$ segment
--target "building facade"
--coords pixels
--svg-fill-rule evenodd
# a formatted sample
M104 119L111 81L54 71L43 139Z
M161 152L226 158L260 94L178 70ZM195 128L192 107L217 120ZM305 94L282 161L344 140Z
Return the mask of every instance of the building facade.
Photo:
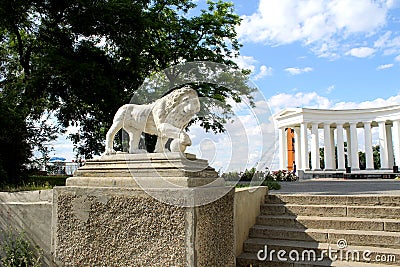
M379 139L381 170L391 170L395 166L400 164L400 105L394 106L366 109L331 110L300 108L291 108L285 109L273 116L277 127L279 131L279 149L280 169L287 169L288 164L288 132L294 131L294 162L298 170L321 170L320 161L320 147L322 147L324 152L324 163L326 171L345 171L346 167L351 167L352 170L360 170L359 161L359 145L362 141L365 145L365 154L366 170L374 170L372 134L372 128L379 127ZM359 140L357 129L362 129L363 133L363 140ZM323 136L323 143L320 145L320 136ZM312 157L310 162L309 153Z

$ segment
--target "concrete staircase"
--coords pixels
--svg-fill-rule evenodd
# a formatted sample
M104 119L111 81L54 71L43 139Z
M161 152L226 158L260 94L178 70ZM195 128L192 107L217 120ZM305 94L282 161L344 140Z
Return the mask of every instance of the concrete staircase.
M281 195L268 195L261 209L261 215L257 218L257 222L250 231L249 238L244 245L244 253L237 258L237 266L374 266L400 266L400 196L384 195L333 196L329 195L297 195L283 194ZM281 261L278 257L279 250L285 250L285 255L281 254ZM262 258L267 256L267 260L259 260L257 254ZM267 251L268 253L261 253L260 250ZM332 257L328 257L330 250ZM314 260L314 253L318 260Z

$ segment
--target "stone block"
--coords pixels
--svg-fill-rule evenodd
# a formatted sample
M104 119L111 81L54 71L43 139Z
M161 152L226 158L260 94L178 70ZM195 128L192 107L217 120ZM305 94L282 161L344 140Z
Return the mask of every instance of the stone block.
M90 161L67 180L67 187L54 187L53 200L52 252L56 262L62 266L221 266L235 266L234 209L234 188L226 187L213 168L208 167L207 161L197 159L191 154L169 153L171 154L117 154Z

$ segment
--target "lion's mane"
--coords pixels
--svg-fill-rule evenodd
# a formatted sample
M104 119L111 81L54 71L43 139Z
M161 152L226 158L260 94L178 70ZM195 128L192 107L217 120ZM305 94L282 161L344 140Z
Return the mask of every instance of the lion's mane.
M182 87L184 88L177 89L173 91L161 98L155 101L153 109L153 118L156 124L165 122L173 125L179 128L185 127L199 110L200 108L200 104L198 98L197 92L193 89L186 87ZM191 112L187 113L183 111L184 106L186 105L188 101L191 101L192 105L196 105L196 109Z

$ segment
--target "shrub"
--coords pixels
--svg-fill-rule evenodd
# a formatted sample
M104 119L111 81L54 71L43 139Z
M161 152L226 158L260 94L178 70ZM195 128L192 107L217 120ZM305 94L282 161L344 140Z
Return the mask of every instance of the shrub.
M237 172L227 172L229 173L224 173L220 176L226 181L235 181L235 182L239 181L240 178L240 174Z
M260 181L268 180L271 181L296 181L299 179L298 178L293 172L285 170L280 170L272 172L272 173L268 170L264 172L265 171L258 171L257 172L255 168L253 168L249 170L246 169L243 173L233 172L224 173L220 176L226 180L224 181L234 181L249 182L253 180Z
M279 171L274 171L272 174L272 179L276 181L297 181L298 179L298 178L293 172L285 170L277 170Z
M281 186L277 181L269 180L265 180L264 182L263 180L262 186L267 186L269 190L278 190L282 187Z
M43 252L39 247L35 247L27 240L26 235L22 232L18 232L15 230L11 229L8 231L3 231L2 233L4 241L1 247L2 253L4 255L1 259L2 266L9 267L37 267L41 266L41 260Z

